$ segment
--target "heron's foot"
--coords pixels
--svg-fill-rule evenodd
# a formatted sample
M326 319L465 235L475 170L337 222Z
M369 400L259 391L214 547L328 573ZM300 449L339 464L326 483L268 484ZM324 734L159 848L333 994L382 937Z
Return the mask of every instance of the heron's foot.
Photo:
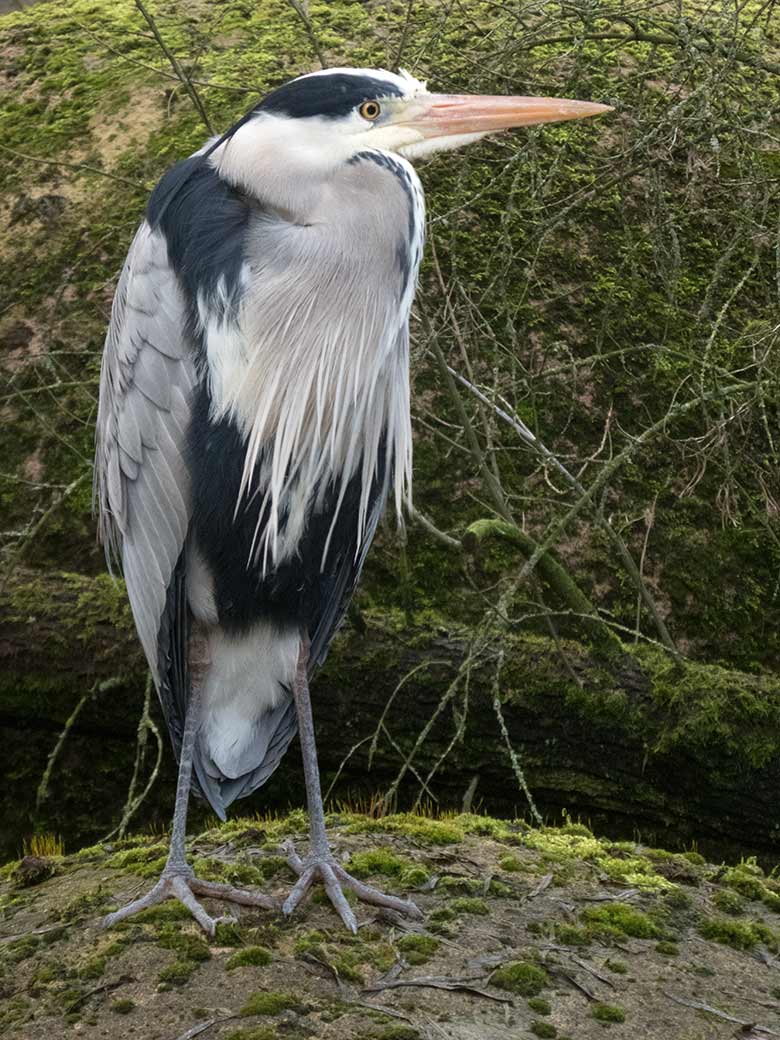
M373 905L386 907L412 918L421 919L423 915L414 902L389 895L352 877L335 859L329 849L322 851L313 851L303 860L298 856L292 843L288 841L284 846L288 863L298 875L298 880L282 906L283 913L289 916L309 892L316 879L321 880L329 899L348 929L357 933L357 919L344 894L343 887L353 891L360 901Z
M154 887L146 894L104 917L101 922L101 927L108 928L141 911L169 899L178 899L190 912L211 939L215 937L217 923L234 923L237 919L229 915L212 918L195 897L200 896L222 900L245 906L261 907L270 910L279 911L279 903L267 895L236 888L228 884L199 880L188 866L172 870L166 869Z

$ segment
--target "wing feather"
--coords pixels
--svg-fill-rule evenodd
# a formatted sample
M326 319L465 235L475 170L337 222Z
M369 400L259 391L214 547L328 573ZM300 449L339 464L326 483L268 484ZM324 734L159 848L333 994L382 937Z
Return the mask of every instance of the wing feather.
M167 665L175 655L170 644L182 619L165 617L171 599L178 612L180 597L168 596L183 551L190 520L190 481L186 458L186 442L192 393L196 380L193 350L187 339L185 301L169 261L165 237L144 223L136 234L118 284L103 359L97 427L95 492L99 515L99 534L108 552L120 561L139 635L169 722L183 707L183 691L171 691Z

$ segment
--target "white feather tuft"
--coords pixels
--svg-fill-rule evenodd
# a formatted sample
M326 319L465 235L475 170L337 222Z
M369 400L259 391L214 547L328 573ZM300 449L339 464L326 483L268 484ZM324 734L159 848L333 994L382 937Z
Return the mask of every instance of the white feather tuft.
M230 636L216 626L209 630L206 654L209 664L203 683L202 719L199 738L208 756L224 777L234 779L254 769L262 760L265 748L258 750L257 738L264 716L278 705L283 697L288 697L297 664L300 640L298 631L294 627L283 631L268 622L261 622L244 635Z

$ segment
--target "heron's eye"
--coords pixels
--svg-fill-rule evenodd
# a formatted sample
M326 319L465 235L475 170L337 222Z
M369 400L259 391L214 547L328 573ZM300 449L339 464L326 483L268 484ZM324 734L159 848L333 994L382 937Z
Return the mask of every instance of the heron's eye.
M381 112L381 105L376 101L367 101L360 105L359 109L359 113L365 120L373 121L377 119Z

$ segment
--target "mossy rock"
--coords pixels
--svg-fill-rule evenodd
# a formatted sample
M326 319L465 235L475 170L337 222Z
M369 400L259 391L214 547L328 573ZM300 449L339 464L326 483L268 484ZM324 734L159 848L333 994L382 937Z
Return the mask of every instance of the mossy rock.
M240 1013L243 1017L262 1016L275 1016L286 1010L301 1006L300 999L288 993L280 992L265 991L251 994L242 1007Z
M492 984L500 988L525 997L533 997L539 994L549 983L548 975L544 969L528 962L519 961L506 964L493 973L490 980Z
M251 966L258 967L264 967L271 963L273 956L270 950L260 946L247 946L231 955L227 961L225 966L228 971L241 967Z

